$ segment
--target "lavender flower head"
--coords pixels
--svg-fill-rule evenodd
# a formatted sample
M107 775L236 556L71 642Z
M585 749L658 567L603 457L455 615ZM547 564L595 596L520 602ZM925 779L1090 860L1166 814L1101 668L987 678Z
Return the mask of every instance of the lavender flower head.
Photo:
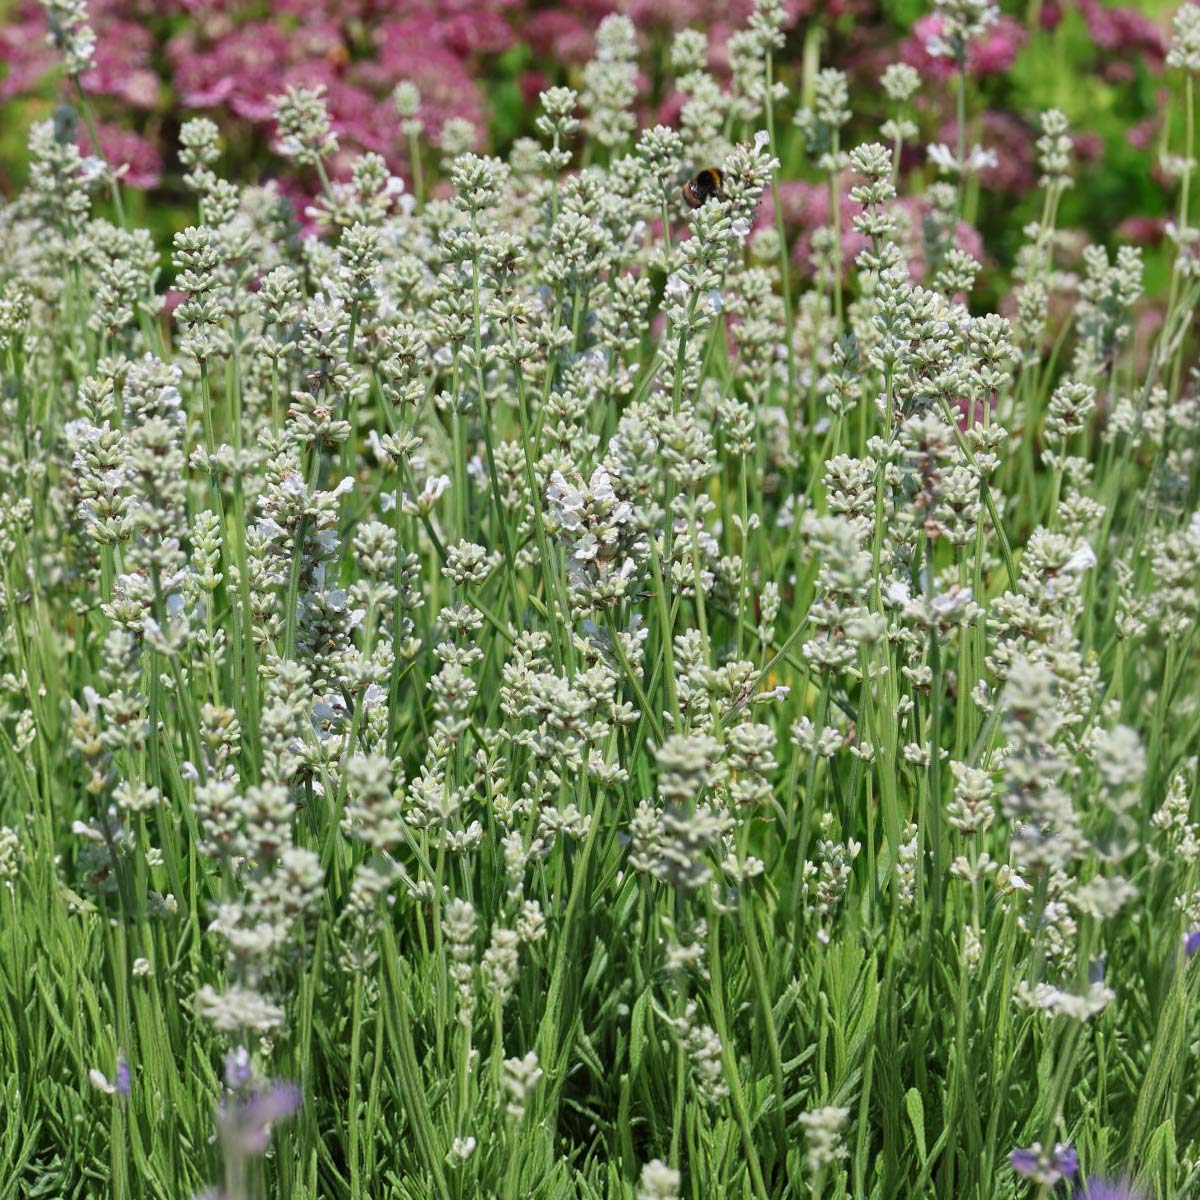
M124 1098L130 1096L132 1084L131 1074L127 1063L123 1055L118 1054L116 1068L115 1077L111 1082L100 1069L92 1068L88 1073L88 1078L93 1087L107 1095L117 1095Z
M1028 1149L1015 1149L1010 1156L1010 1163L1014 1171L1046 1187L1051 1187L1063 1179L1072 1180L1078 1171L1078 1157L1076 1151L1065 1143L1056 1143L1051 1151L1043 1150L1039 1142L1034 1142Z
M1200 949L1200 930L1191 930L1183 935L1183 945L1186 956L1191 957L1195 955Z
M266 1151L273 1125L295 1114L301 1106L302 1096L300 1089L293 1084L274 1082L261 1089L250 1090L245 1096L234 1096L224 1102L217 1116L218 1129L225 1153L231 1157L242 1158L260 1155Z
M249 1084L251 1077L251 1061L249 1053L245 1046L239 1045L236 1049L229 1052L225 1058L225 1080L227 1088L236 1092L243 1090Z
M129 1067L123 1055L118 1055L115 1084L117 1094L123 1097L128 1097L131 1092L131 1075Z
M1074 1200L1146 1200L1146 1194L1135 1186L1129 1179L1110 1181L1097 1176L1090 1176L1076 1195Z

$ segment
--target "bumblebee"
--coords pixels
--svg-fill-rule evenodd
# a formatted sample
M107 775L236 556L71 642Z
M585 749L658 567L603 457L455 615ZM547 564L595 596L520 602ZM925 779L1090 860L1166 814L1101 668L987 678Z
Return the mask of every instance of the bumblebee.
M722 171L714 167L709 167L702 170L684 185L682 191L685 202L691 209L697 209L714 196L720 198L722 193L723 179Z

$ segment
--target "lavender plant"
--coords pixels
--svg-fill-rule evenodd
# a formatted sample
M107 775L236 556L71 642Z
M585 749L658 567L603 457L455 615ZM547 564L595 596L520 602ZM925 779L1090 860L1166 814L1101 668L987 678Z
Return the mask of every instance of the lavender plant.
M30 186L0 209L0 615L0 904L0 1196L153 1198L782 1197L1194 1196L1200 1184L1198 703L1195 634L1200 605L1200 392L1191 327L1199 299L1189 212L1195 9L1181 10L1172 55L1186 117L1174 267L1163 322L1148 343L1133 334L1145 287L1138 252L1069 238L1058 205L1072 181L1070 129L1057 110L1041 116L1042 212L1016 259L1011 302L990 313L971 300L986 262L959 234L987 155L970 147L968 48L997 16L986 2L938 2L958 124L955 149L930 142L926 192L901 155L921 141L916 72L897 63L882 75L894 117L860 140L844 76L821 70L805 106L780 81L781 11L764 0L731 46L733 91L713 82L700 33L681 34L670 56L685 102L678 127L638 127L638 31L624 16L605 19L581 89L543 92L536 143L490 158L441 131L442 174L405 183L367 154L342 178L327 167L336 145L320 90L296 88L277 98L278 149L321 183L306 236L271 183L240 189L222 180L219 130L197 119L179 137L196 219L165 248L124 220L117 171L80 155L66 115L32 130ZM830 226L813 239L814 281L801 280L779 214L781 159L802 152L829 192ZM46 1L72 79L91 53L84 5ZM433 168L411 87L400 89L414 167ZM721 187L691 208L679 184L712 165ZM161 272L168 258L178 304L167 316Z

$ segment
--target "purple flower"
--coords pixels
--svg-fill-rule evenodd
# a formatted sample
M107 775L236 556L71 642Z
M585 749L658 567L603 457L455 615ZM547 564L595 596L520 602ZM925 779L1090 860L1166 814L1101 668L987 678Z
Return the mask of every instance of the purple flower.
M1039 1154L1033 1148L1028 1149L1016 1149L1010 1153L1010 1163L1015 1172L1026 1176L1031 1175L1037 1167Z
M1190 957L1196 954L1200 949L1200 930L1192 930L1183 935L1183 941L1184 949L1186 956Z
M1138 1189L1127 1179L1113 1181L1105 1180L1097 1176L1091 1176L1076 1194L1075 1200L1145 1200L1145 1193Z
M268 1146L273 1125L293 1115L301 1108L302 1096L300 1089L293 1084L276 1082L242 1097L234 1097L226 1101L218 1114L218 1125L226 1154L235 1157L249 1157L263 1154Z
M104 1094L110 1096L116 1095L125 1098L131 1094L131 1073L124 1057L118 1053L114 1079L110 1081L103 1072L96 1068L91 1068L88 1072L88 1078L91 1085Z
M1049 1151L1043 1150L1039 1142L1035 1142L1027 1149L1016 1148L1010 1155L1010 1163L1014 1171L1048 1188L1063 1179L1072 1180L1078 1171L1078 1155L1072 1147L1064 1143L1058 1143Z
M1066 1179L1073 1179L1078 1170L1078 1157L1076 1151L1071 1147L1059 1142L1056 1146L1051 1158L1055 1169Z
M249 1053L244 1046L238 1046L236 1050L229 1052L225 1058L225 1078L226 1086L232 1091L239 1091L245 1088L250 1081L251 1075L251 1062Z

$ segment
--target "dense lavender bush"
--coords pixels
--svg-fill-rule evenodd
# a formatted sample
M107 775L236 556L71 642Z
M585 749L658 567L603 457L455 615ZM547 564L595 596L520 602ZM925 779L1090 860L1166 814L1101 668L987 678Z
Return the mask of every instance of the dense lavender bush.
M297 81L270 100L275 149L315 190L303 231L283 189L228 180L219 126L191 118L177 141L192 217L165 248L135 222L119 164L87 152L98 47L82 0L43 0L74 102L30 130L28 186L0 212L0 1046L0 1197L555 1198L1191 1197L1200 1189L1198 700L1195 634L1200 605L1200 394L1192 329L1200 292L1191 204L1200 7L1182 7L1162 56L1176 116L1163 158L1168 272L1150 298L1140 249L1088 238L1065 223L1080 140L1061 110L1041 113L1027 162L1039 199L1002 275L968 217L1004 162L974 138L977 74L1013 28L987 0L939 0L925 19L920 59L880 65L877 130L862 138L845 73L810 61L799 97L778 81L786 12L761 0L727 41L729 86L717 84L705 35L688 28L671 40L667 70L682 100L675 125L639 122L640 42L627 16L605 17L577 89L544 89L532 128L504 159L477 154L465 130L430 146L416 86L397 93L411 177L374 152L347 156L324 89ZM943 138L925 143L913 114L943 100L953 115ZM780 161L784 143L805 161L807 195ZM799 199L818 215L799 237L787 211Z
M275 134L273 97L289 86L322 86L340 149L324 164L333 179L346 179L356 153L381 153L392 171L412 179L426 146L507 154L517 137L533 135L538 93L558 83L580 90L600 19L619 8L634 21L640 47L633 106L640 122L676 124L687 97L669 63L672 36L692 26L709 31L705 63L723 90L754 67L736 33L752 11L751 0L278 0L89 0L95 48L77 83L95 110L94 129L77 131L83 154L103 153L138 196L132 211L164 238L190 221L177 153L180 127L191 117L207 114L222 130L222 175L240 183L277 177L302 218L317 189L312 172L263 167ZM974 139L998 156L967 192L962 216L985 232L991 256L1008 268L1024 224L1037 218L1035 146L1038 112L1056 106L1071 120L1080 186L1066 200L1066 219L1102 236L1114 210L1132 215L1124 235L1150 248L1162 244L1166 219L1157 154L1165 123L1167 0L1145 0L1135 9L1109 6L1097 0L1004 0L1006 11L967 46ZM785 0L776 74L794 92L787 107L808 105L817 63L844 70L856 98L850 136L869 141L889 114L877 82L888 64L900 60L941 85L954 76L955 64L935 51L943 19L918 0ZM20 151L30 124L45 117L54 95L58 57L44 36L53 17L38 0L0 0L0 191L16 190L25 174ZM812 232L828 222L826 189L783 129L776 148L785 168L784 213L803 267ZM906 140L904 170L920 166L927 143L954 142L954 90L936 86L918 93L907 115L920 134ZM1004 292L1004 275L982 281L991 304ZM400 83L417 89L399 112L392 96ZM1152 275L1167 266L1167 256L1154 251L1147 264Z

